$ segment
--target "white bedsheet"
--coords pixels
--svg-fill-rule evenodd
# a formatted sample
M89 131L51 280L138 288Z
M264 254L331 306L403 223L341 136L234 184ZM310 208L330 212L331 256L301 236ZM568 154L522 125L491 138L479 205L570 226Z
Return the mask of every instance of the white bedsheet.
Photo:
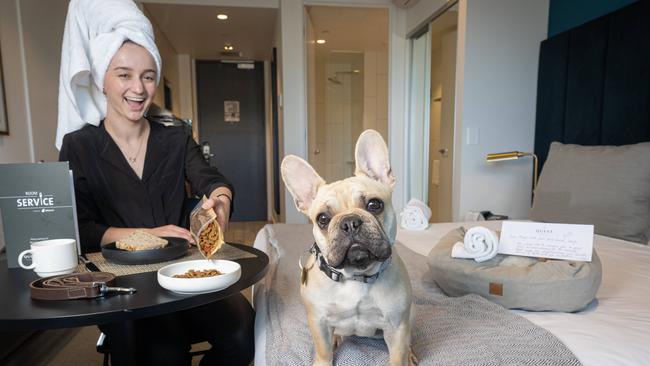
M514 311L534 323L550 331L566 344L585 366L618 365L628 365L633 366L650 365L650 247L607 237L596 235L595 246L603 265L603 281L597 295L597 300L591 303L587 309L578 313L540 312ZM409 231L398 229L397 240L416 252L426 256L438 240L451 230L461 225L467 228L478 225L486 226L494 230L500 229L501 222L491 221L467 223L444 223L431 225L426 231ZM256 347L255 366L265 365L265 340L266 308L264 292L269 283L262 282L254 287L254 301L257 314L255 329ZM255 242L254 247L269 253L270 241L265 229L261 230Z

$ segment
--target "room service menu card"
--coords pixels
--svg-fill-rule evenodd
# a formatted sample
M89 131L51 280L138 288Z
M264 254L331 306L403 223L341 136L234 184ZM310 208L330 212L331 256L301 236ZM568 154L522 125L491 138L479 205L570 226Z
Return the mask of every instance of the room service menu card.
M590 225L558 224L526 222L503 221L498 253L512 255L591 262L593 248L594 226Z
M55 162L51 163L25 164L0 164L0 203L7 255L7 263L9 268L19 267L17 261L18 254L24 250L29 249L31 242L42 240L66 238L77 238L73 202L74 197L69 169L67 162Z

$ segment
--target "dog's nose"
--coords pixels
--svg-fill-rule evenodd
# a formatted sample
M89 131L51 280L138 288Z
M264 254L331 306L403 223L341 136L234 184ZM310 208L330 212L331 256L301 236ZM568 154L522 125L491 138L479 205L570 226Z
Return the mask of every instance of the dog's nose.
M352 234L356 233L360 230L359 229L363 222L359 217L354 216L350 216L341 220L340 225L340 229L342 230L349 235Z

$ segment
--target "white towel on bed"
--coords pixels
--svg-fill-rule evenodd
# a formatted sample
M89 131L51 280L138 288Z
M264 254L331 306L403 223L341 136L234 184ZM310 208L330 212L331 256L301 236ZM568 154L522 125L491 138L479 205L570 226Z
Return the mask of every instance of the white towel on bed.
M400 214L401 224L402 228L409 230L425 230L429 225L429 221L432 213L430 208L426 204L419 200L412 198Z
M154 33L151 23L132 0L71 0L66 19L62 47L58 105L58 123L55 146L60 149L64 135L81 128L86 124L98 125L106 114L106 99L103 93L104 75L113 56L125 41L129 40L142 46L150 52L157 66L157 84L160 78L161 59L154 40Z
M463 242L457 242L452 248L451 256L454 258L473 259L477 262L482 262L491 259L497 255L499 239L495 232L485 227L479 226L470 228L465 234Z

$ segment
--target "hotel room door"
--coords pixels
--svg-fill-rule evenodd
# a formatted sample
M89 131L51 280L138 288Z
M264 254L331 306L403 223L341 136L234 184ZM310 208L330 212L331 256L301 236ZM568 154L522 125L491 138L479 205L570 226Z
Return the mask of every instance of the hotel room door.
M264 77L263 64L260 62L241 64L216 61L196 61L198 121L200 142L208 142L213 155L209 164L217 167L235 186L234 212L231 221L267 221L265 134L264 95Z
M430 28L431 36L431 77L429 143L429 165L428 204L432 211L431 222L452 222L452 184L454 149L455 99L457 36L457 25L458 13L456 7L452 7L433 21Z

